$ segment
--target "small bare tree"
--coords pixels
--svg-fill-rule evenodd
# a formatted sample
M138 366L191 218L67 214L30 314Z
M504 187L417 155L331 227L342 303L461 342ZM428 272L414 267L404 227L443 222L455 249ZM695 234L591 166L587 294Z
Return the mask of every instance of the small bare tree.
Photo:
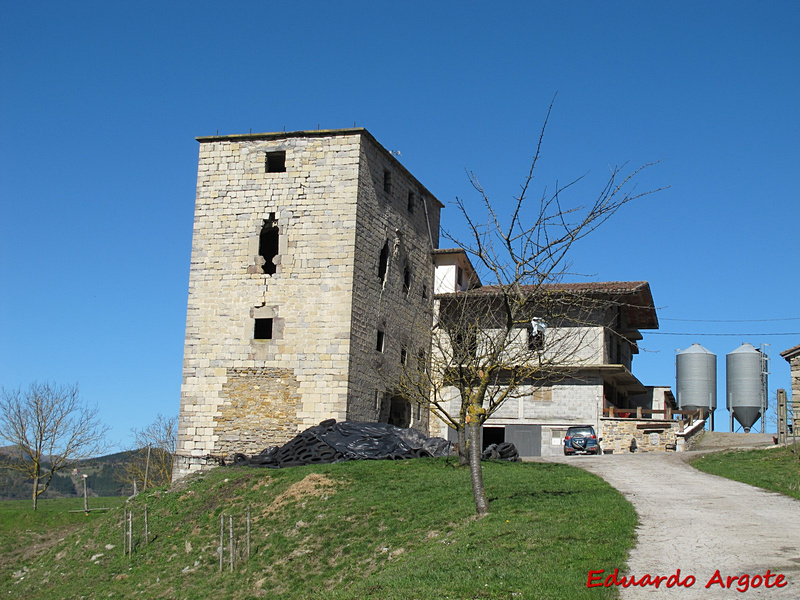
M142 484L142 490L151 487L165 485L171 483L173 458L176 453L178 416L166 417L159 414L154 422L142 429L132 429L135 441L133 452L130 460L126 466L126 480L130 482L137 481Z
M55 474L70 467L77 461L102 454L108 447L104 437L109 429L98 420L98 408L88 407L81 402L77 384L70 386L33 382L26 391L2 389L0 396L0 436L16 446L18 454L7 459L7 467L20 471L32 479L32 493L33 509L37 510L38 497L47 490Z
M588 336L600 334L590 325L613 326L616 311L610 309L609 294L588 284L568 285L561 283L570 272L569 256L574 244L601 226L625 204L658 190L636 192L632 180L649 164L625 173L624 168L613 168L604 186L590 204L566 205L562 196L582 178L532 197L531 188L552 106L551 102L528 173L513 204L504 208L492 202L474 174L469 179L481 198L486 217L482 224L460 198L455 202L469 229L466 241L445 233L445 237L466 252L486 287L437 296L429 368L421 358L413 368L407 364L398 387L406 398L424 405L458 433L458 446L462 464L469 463L477 514L485 514L489 511L481 470L481 427L508 399L534 395L537 389L579 368Z

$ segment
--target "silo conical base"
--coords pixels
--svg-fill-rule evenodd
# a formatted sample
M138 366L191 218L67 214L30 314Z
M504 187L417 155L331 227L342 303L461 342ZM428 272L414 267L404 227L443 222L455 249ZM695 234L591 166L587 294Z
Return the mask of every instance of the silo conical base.
M738 406L733 408L733 414L736 419L741 425L744 428L745 432L749 432L752 426L760 417L760 407Z

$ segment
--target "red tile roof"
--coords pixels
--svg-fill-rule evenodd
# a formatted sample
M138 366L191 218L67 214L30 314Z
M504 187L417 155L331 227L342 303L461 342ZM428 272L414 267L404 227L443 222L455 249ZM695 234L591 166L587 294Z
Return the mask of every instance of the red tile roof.
M610 282L549 283L538 285L525 285L521 286L522 291L560 293L564 295L580 295L610 297L620 302L624 307L628 315L629 323L638 329L659 329L658 320L649 284L647 281L620 282ZM496 295L500 293L502 287L495 285L488 285L464 292L454 292L436 295L441 298L451 297L462 294L468 294L473 296Z

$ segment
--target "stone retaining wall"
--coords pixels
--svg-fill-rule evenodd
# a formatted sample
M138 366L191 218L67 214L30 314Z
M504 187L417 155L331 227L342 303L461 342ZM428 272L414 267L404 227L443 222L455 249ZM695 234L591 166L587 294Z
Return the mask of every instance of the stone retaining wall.
M613 453L626 453L631 452L631 443L634 439L636 443L636 452L650 452L687 451L693 449L703 431L704 421L699 421L691 428L684 429L684 421L671 420L618 418L603 417L601 421L601 431L600 435L603 439L601 443L604 451L613 451Z

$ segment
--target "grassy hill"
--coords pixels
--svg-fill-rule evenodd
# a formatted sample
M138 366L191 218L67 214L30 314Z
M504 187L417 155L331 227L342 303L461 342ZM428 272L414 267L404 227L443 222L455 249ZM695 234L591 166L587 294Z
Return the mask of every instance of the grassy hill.
M123 508L84 517L83 525L3 566L0 582L1 596L50 599L77 598L297 598L464 599L469 598L540 599L614 597L614 590L585 588L588 570L621 568L634 541L635 512L619 493L597 477L564 464L486 463L485 475L492 513L483 519L475 519L467 471L443 459L422 459L407 461L365 461L274 470L218 468L172 490L155 490L126 504L133 509L135 551L131 557L122 556ZM0 530L7 538L18 522L11 515L4 518L0 502ZM228 523L233 516L235 569L230 572ZM219 558L220 518L225 520L223 569ZM251 513L251 549L247 559L246 514ZM144 509L148 513L149 541L144 538Z

